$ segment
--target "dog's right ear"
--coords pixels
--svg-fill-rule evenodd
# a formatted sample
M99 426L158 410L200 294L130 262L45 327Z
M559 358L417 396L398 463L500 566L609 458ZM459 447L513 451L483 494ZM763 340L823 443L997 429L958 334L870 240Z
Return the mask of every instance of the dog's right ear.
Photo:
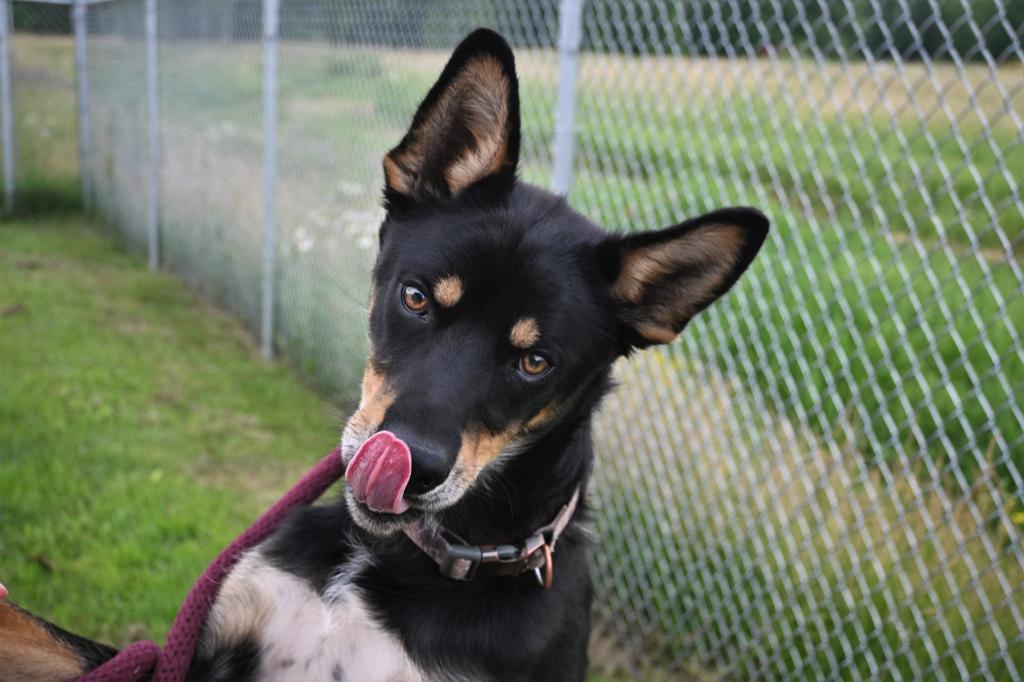
M417 110L410 128L399 145L390 151L384 159L385 197L389 209L457 195L471 187L482 186L497 190L507 190L514 181L519 152L520 122L517 78L511 48L499 34L487 29L478 29L465 38L456 49L439 78Z

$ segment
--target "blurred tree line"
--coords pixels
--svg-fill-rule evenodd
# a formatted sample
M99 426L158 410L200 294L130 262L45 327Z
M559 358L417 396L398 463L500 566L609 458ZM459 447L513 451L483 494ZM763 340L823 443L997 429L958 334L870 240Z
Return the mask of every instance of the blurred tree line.
M1024 0L692 0L657 2L634 0L586 0L584 37L587 49L604 52L619 51L635 54L679 54L704 56L775 52L791 48L799 53L858 59L869 55L880 60L898 56L904 60L951 58L951 52L967 60L981 59L985 50L995 59L1020 57L1024 31Z
M70 7L55 4L28 2L13 2L12 22L14 30L42 34L70 34L72 30Z
M986 52L997 60L1019 57L1024 37L1024 0L584 0L584 50L603 53L700 55L759 54L795 49L798 53L851 58L949 59L953 53L967 60L981 60ZM380 0L356 6L346 0L281 0L281 34L285 40L320 40L337 43L449 49L469 25L487 25L498 29L519 47L553 47L557 44L559 0L462 0L455 2L430 2L423 0ZM262 0L173 0L174 11L167 11L167 0L161 0L161 34L167 37L233 40L256 39L260 34ZM15 30L45 33L69 33L71 29L68 7L15 1L13 18ZM117 32L142 35L141 0L131 8L132 21L116 21ZM105 21L90 25L91 32L105 32Z

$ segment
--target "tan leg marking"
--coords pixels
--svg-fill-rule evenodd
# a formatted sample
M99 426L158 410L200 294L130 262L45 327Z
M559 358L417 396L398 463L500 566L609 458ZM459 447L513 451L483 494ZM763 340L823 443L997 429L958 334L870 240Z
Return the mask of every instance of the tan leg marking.
M84 662L62 642L56 639L37 620L10 604L0 602L0 680L7 681L35 680L46 681L69 680L76 678L86 672Z

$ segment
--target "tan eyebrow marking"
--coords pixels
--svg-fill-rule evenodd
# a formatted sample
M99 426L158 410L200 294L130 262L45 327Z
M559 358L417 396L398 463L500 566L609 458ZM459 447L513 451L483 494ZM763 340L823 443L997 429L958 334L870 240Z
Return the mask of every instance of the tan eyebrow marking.
M452 307L457 304L463 295L464 291L462 280L457 276L451 275L440 278L436 281L433 290L433 295L436 301L442 306L448 308Z
M513 346L522 349L527 349L534 345L540 338L540 331L535 318L521 318L515 322L510 333L509 338Z

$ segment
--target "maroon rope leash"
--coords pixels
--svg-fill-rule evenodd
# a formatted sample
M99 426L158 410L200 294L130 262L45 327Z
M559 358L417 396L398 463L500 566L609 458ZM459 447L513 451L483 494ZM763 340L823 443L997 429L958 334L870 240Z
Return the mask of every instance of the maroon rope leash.
M208 567L195 583L182 605L171 627L163 651L152 641L136 642L122 649L114 658L79 678L80 682L135 682L152 671L154 682L183 682L193 656L200 628L225 578L243 553L263 541L277 528L288 513L297 507L310 504L345 474L339 448L326 456L253 524L224 550Z

